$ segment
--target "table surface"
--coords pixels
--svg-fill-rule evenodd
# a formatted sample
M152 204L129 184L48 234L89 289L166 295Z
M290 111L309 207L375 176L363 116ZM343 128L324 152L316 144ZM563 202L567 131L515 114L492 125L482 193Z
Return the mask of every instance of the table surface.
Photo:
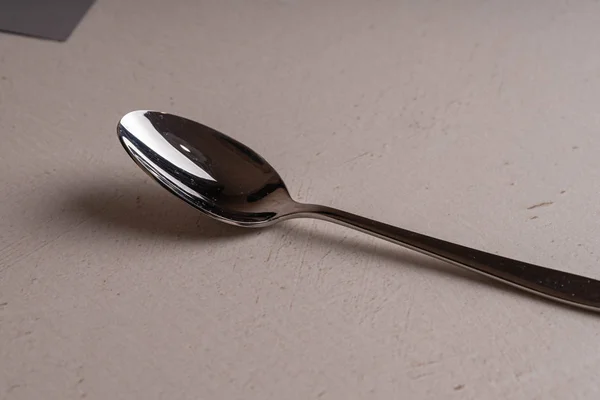
M264 230L246 230L213 222L157 186L131 161L117 140L115 128L120 117L133 109L154 109L181 114L223 131L257 150L280 171L295 198L340 208L454 242L549 267L600 278L600 111L600 3L591 1L414 2L382 1L144 1L99 0L66 44L2 34L0 44L0 399L351 399L355 398L454 399L592 399L600 394L599 316L534 297L364 234L323 221L295 220Z

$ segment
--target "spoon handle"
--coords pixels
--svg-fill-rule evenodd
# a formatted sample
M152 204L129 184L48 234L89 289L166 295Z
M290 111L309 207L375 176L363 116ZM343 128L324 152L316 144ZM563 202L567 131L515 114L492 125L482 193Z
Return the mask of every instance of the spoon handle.
M600 311L600 281L569 273L535 265L470 248L407 230L329 207L309 205L302 214L306 216L329 221L364 232L422 253L448 262L542 296L595 311Z

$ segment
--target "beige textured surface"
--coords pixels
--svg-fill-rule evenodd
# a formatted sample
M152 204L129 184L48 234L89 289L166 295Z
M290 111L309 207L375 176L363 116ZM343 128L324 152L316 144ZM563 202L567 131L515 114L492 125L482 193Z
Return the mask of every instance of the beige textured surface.
M218 128L253 147L279 168L296 198L331 205L453 241L548 266L600 277L600 109L600 3L591 1L219 1L145 1L99 0L68 42L62 44L0 34L0 398L5 399L477 399L591 399L600 397L599 317L533 298L353 231L318 221L292 221L265 231L244 231L210 222L148 180L121 149L114 131L117 120L129 110L150 108L179 113Z

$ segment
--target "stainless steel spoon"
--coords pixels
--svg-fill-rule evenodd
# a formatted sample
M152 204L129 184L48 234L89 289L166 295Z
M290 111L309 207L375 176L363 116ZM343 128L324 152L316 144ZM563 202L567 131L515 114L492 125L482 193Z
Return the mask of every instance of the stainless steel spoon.
M272 166L251 149L224 134L194 121L178 116L162 112L141 110L128 113L119 122L117 132L122 145L137 164L164 187L177 196L211 217L229 224L246 227L264 227L287 219L304 217L321 219L344 225L482 274L536 294L592 310L600 310L600 281L511 259L462 246L324 206L299 203L292 199L282 179Z

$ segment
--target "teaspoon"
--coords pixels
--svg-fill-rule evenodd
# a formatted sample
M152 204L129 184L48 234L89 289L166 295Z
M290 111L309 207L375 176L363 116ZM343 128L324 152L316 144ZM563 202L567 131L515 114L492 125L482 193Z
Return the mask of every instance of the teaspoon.
M138 110L128 113L118 123L117 134L126 151L140 167L170 192L211 217L229 224L245 227L265 227L280 221L295 218L316 218L340 224L448 262L544 297L596 311L600 311L600 282L589 278L495 255L414 232L325 206L300 203L293 200L280 175L261 156L235 139L197 122L172 114L155 111Z

